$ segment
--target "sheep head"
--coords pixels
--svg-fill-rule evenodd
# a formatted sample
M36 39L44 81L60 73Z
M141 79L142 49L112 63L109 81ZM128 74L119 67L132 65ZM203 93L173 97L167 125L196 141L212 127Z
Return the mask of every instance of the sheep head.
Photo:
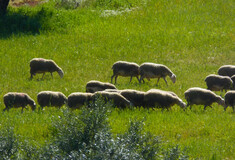
M63 78L64 74L63 70L60 68L59 67L58 71L57 71L60 77Z
M172 74L170 78L171 78L172 82L175 83L176 79L176 75L174 74Z
M226 107L226 105L224 99L219 96L218 96L216 100L216 102L220 105L222 105L225 109Z

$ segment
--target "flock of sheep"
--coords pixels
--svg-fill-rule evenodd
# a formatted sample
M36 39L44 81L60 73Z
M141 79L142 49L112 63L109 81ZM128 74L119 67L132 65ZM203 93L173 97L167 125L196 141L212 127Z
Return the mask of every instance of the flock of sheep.
M226 90L235 89L235 65L226 65L219 68L218 72L219 76L214 74L207 76L205 80L208 87L208 89L199 88L199 87L190 88L184 92L187 105L173 92L156 89L151 89L146 92L131 89L119 90L112 84L114 76L116 84L118 76L130 77L130 82L132 81L132 77L136 77L139 83L144 82L145 77L148 81L152 78L158 78L157 84L162 77L168 86L166 78L168 75L174 84L176 80L176 76L166 65L151 63L144 63L139 66L138 64L124 61L118 61L112 65L113 73L111 77L111 83L106 83L98 81L89 81L86 85L86 93L80 92L71 93L67 98L62 92L44 91L37 94L37 101L41 108L48 106L54 106L59 108L66 104L69 108L76 109L86 105L89 107L91 103L94 103L97 99L102 97L105 102L112 101L115 106L121 108L125 108L129 106L149 108L158 108L167 109L176 104L184 109L194 104L199 105L204 105L205 110L207 106L211 106L215 102L223 106L225 111L228 106L232 107L234 112L235 100L235 90L228 91ZM5 107L4 111L13 108L22 107L22 112L27 105L31 106L32 110L36 110L36 103L29 95L25 93L9 92L3 96ZM63 71L54 61L41 58L35 58L30 61L30 68L31 80L36 73L43 73L42 79L46 72L50 72L53 78L53 72L58 72L58 73L62 79L64 74ZM223 91L224 89L226 92L224 99L211 91Z

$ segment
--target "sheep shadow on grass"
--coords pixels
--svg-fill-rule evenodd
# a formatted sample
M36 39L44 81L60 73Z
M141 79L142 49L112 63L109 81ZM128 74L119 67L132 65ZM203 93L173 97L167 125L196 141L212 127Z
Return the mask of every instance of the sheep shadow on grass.
M0 39L5 39L13 35L22 34L26 34L35 35L39 34L42 29L43 29L42 26L45 25L52 15L52 13L48 13L51 11L48 11L42 8L37 12L32 13L28 11L24 11L23 9L20 9L16 11L10 9L6 14L0 15Z

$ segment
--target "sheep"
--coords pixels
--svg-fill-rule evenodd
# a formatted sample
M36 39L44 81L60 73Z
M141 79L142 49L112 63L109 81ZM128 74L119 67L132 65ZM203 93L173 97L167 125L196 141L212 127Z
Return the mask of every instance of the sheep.
M8 112L10 108L17 108L22 107L22 111L20 112L23 112L23 109L26 108L27 105L31 105L30 106L33 111L36 109L36 104L34 100L27 94L25 93L10 92L6 94L5 94L3 98L4 99L4 103L6 107L3 111L7 110Z
M82 106L86 104L88 104L89 107L89 103L92 99L93 94L91 93L84 93L80 92L76 92L71 94L68 96L68 104L69 108L75 109L79 109Z
M216 102L220 105L225 106L225 102L224 99L217 95L213 92L209 90L197 87L192 87L194 88L189 88L189 89L185 91L184 96L185 94L185 98L187 101L187 108L189 105L191 110L191 105L195 104L198 105L204 105L204 111L208 105L209 106L211 107L212 103Z
M235 91L228 91L225 95L225 103L226 107L225 105L224 109L226 112L226 108L229 106L231 106L233 108L233 112L234 112L235 100Z
M158 107L164 109L162 110L167 109L167 111L170 107L176 104L180 106L180 107L184 109L186 108L186 104L173 92L160 90L158 89L151 89L145 93L144 98L145 107L149 108L150 107Z
M232 88L233 82L230 77L226 76L222 76L213 74L208 75L205 79L205 81L209 90L216 91L223 91L223 90L227 91L227 90Z
M110 83L106 83L98 81L92 80L93 81L89 81L86 85L86 92L93 93L98 91L102 91L106 89L118 89L115 87L116 86Z
M48 91L42 91L38 93L37 98L38 103L41 107L42 110L44 108L42 107L49 106L47 107L52 106L60 108L65 104L67 103L67 98L64 94L60 92Z
M134 90L130 89L126 89L124 90L120 90L120 94L128 100L134 105L132 106L139 107L144 106L144 96L145 92Z
M107 101L112 101L115 106L122 109L126 108L128 106L132 106L132 103L120 94L118 93L112 92L98 91L97 93L96 91L92 97L93 101L97 101L96 100L98 97L102 97L105 101L107 104Z
M64 75L64 74L63 70L52 60L45 59L41 58L33 58L30 62L30 68L31 80L35 74L36 76L36 73L43 73L42 80L46 72L50 72L51 74L52 79L53 78L53 74L52 73L54 72L58 72L59 75L62 79Z
M235 76L234 74L231 78L231 79L233 82L233 90L235 90Z
M122 61L118 61L114 63L112 67L113 71L113 75L111 77L111 84L113 80L113 77L115 77L115 85L117 81L117 77L120 76L126 77L130 76L130 81L131 83L132 79L133 76L137 78L137 79L139 83L139 65L135 63L131 62Z
M232 77L234 74L235 76L235 65L225 65L221 66L218 70L218 73L219 75Z
M176 80L176 75L166 66L161 64L149 63L144 63L140 65L140 84L142 80L144 84L144 78L148 78L146 79L150 80L150 78L158 78L157 85L161 77L162 78L163 78L166 84L168 85L166 78L165 80L166 76L169 76L174 84Z

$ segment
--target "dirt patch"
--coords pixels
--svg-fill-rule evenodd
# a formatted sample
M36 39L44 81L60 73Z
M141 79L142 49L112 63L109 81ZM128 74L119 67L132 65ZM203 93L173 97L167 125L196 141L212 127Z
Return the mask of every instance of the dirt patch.
M36 6L43 3L47 2L47 1L33 0L19 1L15 0L10 2L10 6L16 7L25 6L33 6L31 7Z

